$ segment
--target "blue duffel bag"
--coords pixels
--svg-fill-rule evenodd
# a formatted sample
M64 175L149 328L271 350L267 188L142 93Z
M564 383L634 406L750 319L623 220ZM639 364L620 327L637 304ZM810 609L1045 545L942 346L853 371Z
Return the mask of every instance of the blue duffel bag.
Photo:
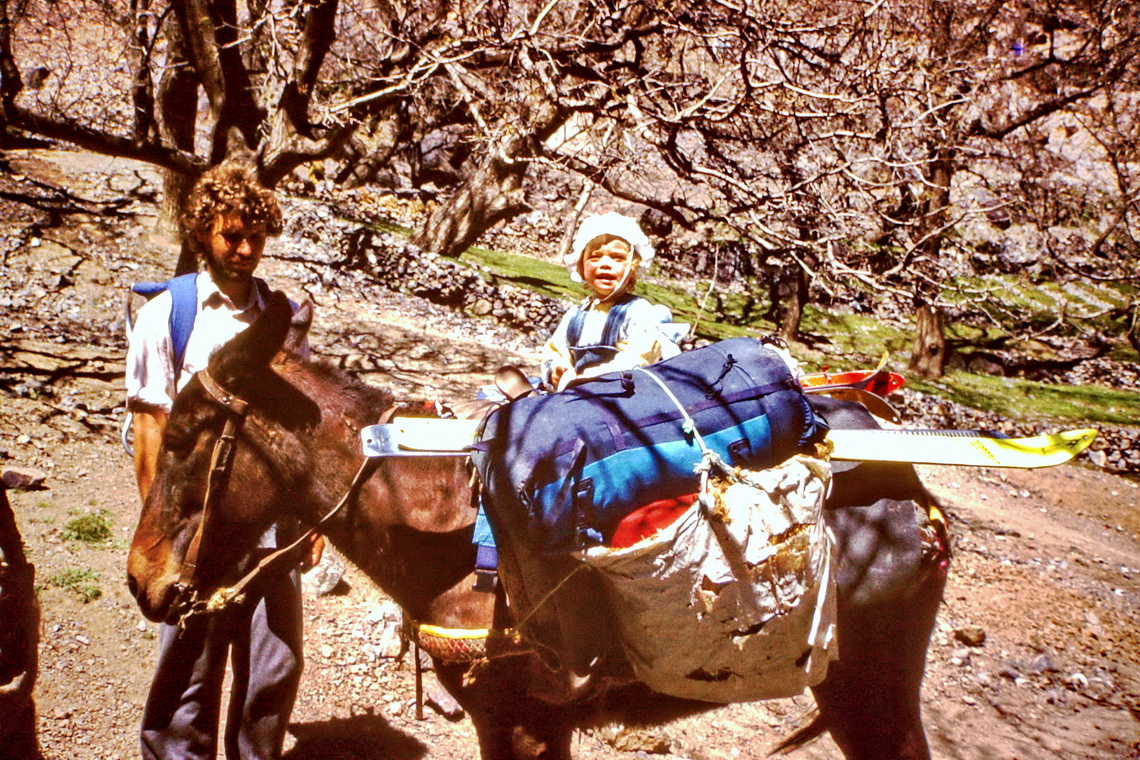
M706 446L728 465L759 469L774 466L827 434L826 424L814 415L801 387L782 357L757 339L734 338L688 352L646 368L604 375L558 393L524 397L489 414L472 457L481 477L488 514L497 537L502 527L542 553L563 553L607 542L621 518L650 502L697 492L702 451L695 435L685 430L687 415ZM525 538L512 529L525 528Z

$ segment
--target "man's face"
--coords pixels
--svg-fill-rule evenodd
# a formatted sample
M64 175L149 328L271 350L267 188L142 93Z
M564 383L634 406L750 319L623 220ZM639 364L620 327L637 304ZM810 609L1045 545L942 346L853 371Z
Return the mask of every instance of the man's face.
M629 243L619 238L615 238L599 246L592 248L588 246L582 260L582 278L598 298L605 299L615 294L619 288L625 288L631 279L626 274L635 261Z
M262 224L256 225L246 223L238 213L217 216L210 231L198 237L203 246L207 265L215 280L238 282L248 281L252 276L262 257L267 235L266 226Z

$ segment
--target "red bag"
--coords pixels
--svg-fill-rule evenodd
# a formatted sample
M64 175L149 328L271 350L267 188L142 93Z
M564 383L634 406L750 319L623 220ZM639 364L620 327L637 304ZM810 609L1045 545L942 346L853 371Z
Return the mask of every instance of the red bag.
M697 493L674 498L658 500L642 507L629 514L619 522L610 543L611 548L625 548L651 536L661 529L671 524L683 514L697 499Z

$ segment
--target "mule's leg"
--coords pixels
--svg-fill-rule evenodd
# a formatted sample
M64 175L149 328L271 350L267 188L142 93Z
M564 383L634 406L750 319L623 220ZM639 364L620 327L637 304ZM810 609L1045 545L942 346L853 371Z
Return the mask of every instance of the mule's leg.
M437 675L440 681L456 698L468 713L478 735L481 760L571 760L571 741L578 710L574 706L551 705L527 694L530 668L523 658L512 657L492 661L467 684L462 684L467 665L437 663Z
M935 541L935 551L920 540L913 502L882 500L867 508L852 507L828 513L828 522L835 532L840 554L838 625L840 658L830 666L826 680L813 689L825 723L848 760L927 760L930 756L921 721L920 694L926 651L945 583L949 546Z
M849 760L928 760L930 756L921 720L920 707L920 689L925 663L925 652L941 596L942 583L932 579L909 603L880 608L844 609L842 602L839 610L840 660L832 664L825 682L813 689L821 714L833 737Z

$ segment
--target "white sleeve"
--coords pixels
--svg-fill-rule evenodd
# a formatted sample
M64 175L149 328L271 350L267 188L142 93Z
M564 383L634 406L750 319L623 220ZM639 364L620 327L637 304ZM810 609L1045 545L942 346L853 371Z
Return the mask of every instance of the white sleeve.
M172 301L169 292L163 292L146 303L139 311L131 333L126 365L127 408L142 406L158 407L168 412L171 408L176 391L169 324Z
M568 346L567 337L568 327L572 317L580 309L576 307L570 307L563 316L551 337L542 348L540 358L540 372L543 384L549 384L552 368L556 365L561 365L571 369L573 365Z
M619 348L631 349L640 354L652 353L656 362L661 356L662 342L668 341L661 329L662 325L671 324L672 316L668 307L660 304L653 304L643 299L632 304L622 326Z

